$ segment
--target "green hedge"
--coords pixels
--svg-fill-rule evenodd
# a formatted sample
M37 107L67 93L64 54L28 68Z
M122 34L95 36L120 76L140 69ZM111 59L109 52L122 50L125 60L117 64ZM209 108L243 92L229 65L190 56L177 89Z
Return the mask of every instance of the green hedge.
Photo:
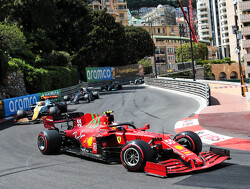
M9 71L23 71L26 87L26 89L28 93L35 93L54 90L75 85L78 83L78 75L77 68L73 67L72 68L57 66L50 66L42 68L36 68L30 65L25 63L23 60L14 58L9 61Z
M233 63L236 61L231 61L230 57L227 57L223 59L211 60L196 60L196 64L199 65L210 64L208 63L213 64L220 64L229 63Z
M52 90L56 89L63 88L75 85L77 84L79 80L78 75L77 68L75 67L70 68L66 67L54 66L49 66L44 68L49 71L50 78L53 82L51 84L51 88Z
M34 64L35 67L53 66L71 66L71 59L72 59L70 55L66 52L62 51L53 51L50 53L44 54L40 57L41 56L37 56L36 59L33 64Z
M177 78L175 77L184 78L192 78L193 76L192 72L188 70L180 72L166 74L164 75L160 75L163 77L170 77Z

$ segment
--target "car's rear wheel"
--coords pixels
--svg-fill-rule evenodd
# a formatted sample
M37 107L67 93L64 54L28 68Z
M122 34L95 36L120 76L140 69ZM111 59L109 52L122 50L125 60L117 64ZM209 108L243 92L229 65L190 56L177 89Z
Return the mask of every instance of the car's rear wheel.
M67 111L67 104L64 102L59 102L58 104L58 108L60 111L60 113L66 113Z
M56 153L60 150L61 144L61 138L59 132L55 130L47 130L40 132L38 136L37 142L38 146L39 149L42 154L51 154Z
M49 110L49 115L51 115L52 116L57 114L57 108L53 106L54 107L50 107Z
M150 146L149 144L144 141L140 140L135 140L127 143L123 148L120 155L121 161L124 167L129 171L143 171L146 164L146 161L152 161L154 156L154 151Z
M202 148L202 142L199 136L195 133L191 131L184 131L178 134L174 137L174 140L186 148L190 150L198 155L201 152Z
M63 100L66 101L70 101L70 97L66 95L66 96L63 97Z
M95 99L99 99L99 92L98 91L94 91L93 94L93 96Z
M25 110L18 110L17 113L17 119L21 119L26 117L27 115Z

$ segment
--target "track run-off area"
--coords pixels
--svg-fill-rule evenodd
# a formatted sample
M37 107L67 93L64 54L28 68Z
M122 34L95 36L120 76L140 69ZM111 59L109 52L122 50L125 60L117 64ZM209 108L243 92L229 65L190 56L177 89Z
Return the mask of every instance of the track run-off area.
M107 164L87 158L66 154L42 155L37 147L37 137L39 133L44 130L43 124L30 124L28 125L17 125L9 127L0 127L0 188L4 189L21 188L19 189L52 188L85 188L89 189L96 188L110 189L147 188L183 188L187 189L196 188L223 188L227 189L244 188L250 188L250 151L230 149L232 159L228 160L213 168L197 172L191 172L190 174L172 175L165 179L149 176L142 172L129 172L119 163L111 164ZM178 121L186 118L195 113L200 108L200 104L195 98L143 85L125 85L121 91L100 92L100 98L90 103L84 103L68 106L69 112L77 111L78 112L102 114L103 111L110 110L114 110L115 121L125 122L126 121L133 121L137 127L142 127L148 122L151 127L149 131L169 133L175 135L175 125ZM208 150L210 146L209 144L203 144L203 151Z

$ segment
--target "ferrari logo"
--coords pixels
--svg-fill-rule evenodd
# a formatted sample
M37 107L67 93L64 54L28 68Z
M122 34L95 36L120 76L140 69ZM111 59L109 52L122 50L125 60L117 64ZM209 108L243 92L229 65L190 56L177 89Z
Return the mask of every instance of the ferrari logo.
M118 143L121 143L121 139L122 140L120 136L118 136L117 139Z

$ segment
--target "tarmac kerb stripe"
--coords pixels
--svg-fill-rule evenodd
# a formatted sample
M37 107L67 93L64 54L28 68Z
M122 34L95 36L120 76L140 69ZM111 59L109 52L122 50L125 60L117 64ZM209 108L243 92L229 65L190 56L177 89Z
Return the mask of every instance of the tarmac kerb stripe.
M175 132L178 133L184 131L192 131L198 134L200 137L203 143L211 145L214 145L229 148L240 150L243 150L250 151L250 140L235 138L219 134L205 129L199 125L198 117L198 113L192 117L186 118L179 121L175 124Z
M215 89L230 88L232 88L245 87L250 86L250 84L246 84L242 85L237 85L227 86L213 87Z

